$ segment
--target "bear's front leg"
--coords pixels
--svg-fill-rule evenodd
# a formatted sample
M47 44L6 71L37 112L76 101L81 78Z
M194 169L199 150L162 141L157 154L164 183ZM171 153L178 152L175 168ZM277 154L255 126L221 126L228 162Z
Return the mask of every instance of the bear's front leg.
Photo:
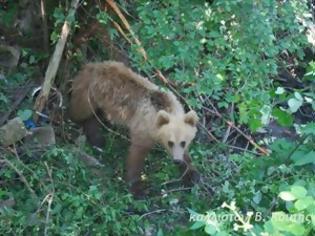
M132 142L130 147L126 165L127 172L126 179L129 186L129 189L132 194L136 197L141 197L144 195L143 188L141 180L141 173L143 169L144 165L145 158L148 153L152 147L152 143L147 141L141 143L138 141L136 142Z

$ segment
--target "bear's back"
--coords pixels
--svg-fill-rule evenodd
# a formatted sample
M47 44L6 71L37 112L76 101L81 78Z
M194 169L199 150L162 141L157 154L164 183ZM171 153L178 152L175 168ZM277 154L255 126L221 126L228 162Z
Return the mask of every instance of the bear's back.
M123 87L127 87L132 89L147 90L156 90L159 88L154 84L149 81L149 80L134 72L129 68L120 62L112 61L107 61L99 63L91 63L84 66L93 73L93 77L98 85L105 84L109 81L111 81L111 86L117 88Z
M94 111L101 110L106 119L115 123L130 126L131 123L139 123L139 117L141 117L141 122L145 120L150 124L153 120L157 111L161 110L165 110L169 112L174 112L178 110L182 113L182 106L171 92L166 93L159 90L157 86L149 81L145 78L137 74L120 62L108 61L100 63L91 63L84 66L73 82L73 88L71 102L72 118L74 121L79 120L83 120L94 114Z
M97 105L97 107L101 109L108 120L118 123L124 124L133 117L136 112L142 107L148 104L150 95L153 92L158 90L158 87L143 77L135 73L123 64L118 62L108 61L108 62L88 64L87 67L91 69L92 80L90 86L90 96Z

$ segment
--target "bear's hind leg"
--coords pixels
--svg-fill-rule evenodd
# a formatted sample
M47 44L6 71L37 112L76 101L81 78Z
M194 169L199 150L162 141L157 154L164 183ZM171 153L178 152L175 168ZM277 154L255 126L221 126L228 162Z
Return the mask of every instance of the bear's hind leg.
M98 120L93 116L87 119L88 120L83 121L83 131L86 137L89 144L91 145L102 149L104 147L105 143L105 139L102 133L102 127Z

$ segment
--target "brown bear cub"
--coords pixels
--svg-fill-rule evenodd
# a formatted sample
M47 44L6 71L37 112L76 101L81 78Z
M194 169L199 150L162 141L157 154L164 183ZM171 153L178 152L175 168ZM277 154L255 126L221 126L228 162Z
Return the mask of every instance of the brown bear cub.
M182 106L173 93L160 91L158 87L145 78L135 73L123 64L118 62L111 61L107 61L102 63L93 63L85 65L74 80L73 85L70 104L70 115L72 120L84 125L88 140L92 140L99 135L95 133L98 129L99 124L92 123L95 114L101 112L101 115L109 122L125 126L129 129L131 142L129 149L129 154L127 160L127 170L126 179L129 184L131 192L136 195L141 194L141 173L144 163L144 159L154 144L160 142L172 156L174 160L185 164L185 173L184 180L195 178L198 176L190 163L188 152L189 145L194 138L197 130L196 125L198 121L198 117L194 111L185 112ZM96 141L96 146L102 142Z

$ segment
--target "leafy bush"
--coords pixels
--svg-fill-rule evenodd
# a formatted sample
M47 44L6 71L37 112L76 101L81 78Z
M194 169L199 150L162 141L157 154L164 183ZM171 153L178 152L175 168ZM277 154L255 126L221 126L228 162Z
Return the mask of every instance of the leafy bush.
M118 194L117 189L119 185L113 184L109 184L107 189L104 188L104 180L98 179L77 159L79 154L69 150L65 148L55 148L47 152L38 163L24 165L21 161L10 155L4 157L12 161L13 165L22 170L31 188L35 189L36 197L32 196L24 187L19 184L15 184L16 178L16 174L14 170L9 168L2 169L0 175L3 183L0 193L0 200L14 199L15 203L15 207L0 207L0 234L4 235L13 234L17 235L28 234L41 234L46 233L60 235L79 235L88 233L95 235L113 234L118 235L130 235L139 231L137 224L138 215L128 215L128 207L132 202L132 198L127 192ZM106 181L110 181L109 177Z
M315 151L314 141L315 135L314 123L309 123L300 129L301 133L300 142L294 143L284 139L276 140L271 146L272 154L268 157L257 158L248 156L234 155L233 160L239 163L240 172L233 177L236 184L232 186L229 182L226 182L222 188L222 192L219 196L218 203L221 198L231 202L231 204L223 203L222 207L213 208L203 215L190 210L190 219L195 222L191 227L192 230L197 230L202 227L208 235L229 235L230 233L237 232L247 235L310 235L315 232L315 213L314 209L315 199L315 181L314 177ZM228 208L229 212L221 208ZM282 200L286 201L285 205Z
M305 29L297 20L297 16L301 17L307 10L306 1L278 1L274 0L254 1L249 0L243 1L232 1L216 0L211 3L202 1L183 1L173 0L166 3L162 1L141 1L137 6L138 22L134 24L134 28L141 39L144 47L147 51L150 63L143 66L141 58L135 56L137 50L133 55L138 67L143 67L147 68L152 66L168 72L168 77L179 84L183 84L180 90L185 96L190 104L196 108L209 105L198 98L203 97L217 103L220 108L226 108L233 103L237 106L239 114L238 121L249 126L252 130L256 130L263 125L264 106L272 110L272 101L275 97L270 95L274 83L273 78L277 76L278 70L288 65L279 63L279 59L283 54L287 54L297 59L303 59L304 55L303 48L308 44L305 35L300 33ZM278 112L273 112L277 117Z

